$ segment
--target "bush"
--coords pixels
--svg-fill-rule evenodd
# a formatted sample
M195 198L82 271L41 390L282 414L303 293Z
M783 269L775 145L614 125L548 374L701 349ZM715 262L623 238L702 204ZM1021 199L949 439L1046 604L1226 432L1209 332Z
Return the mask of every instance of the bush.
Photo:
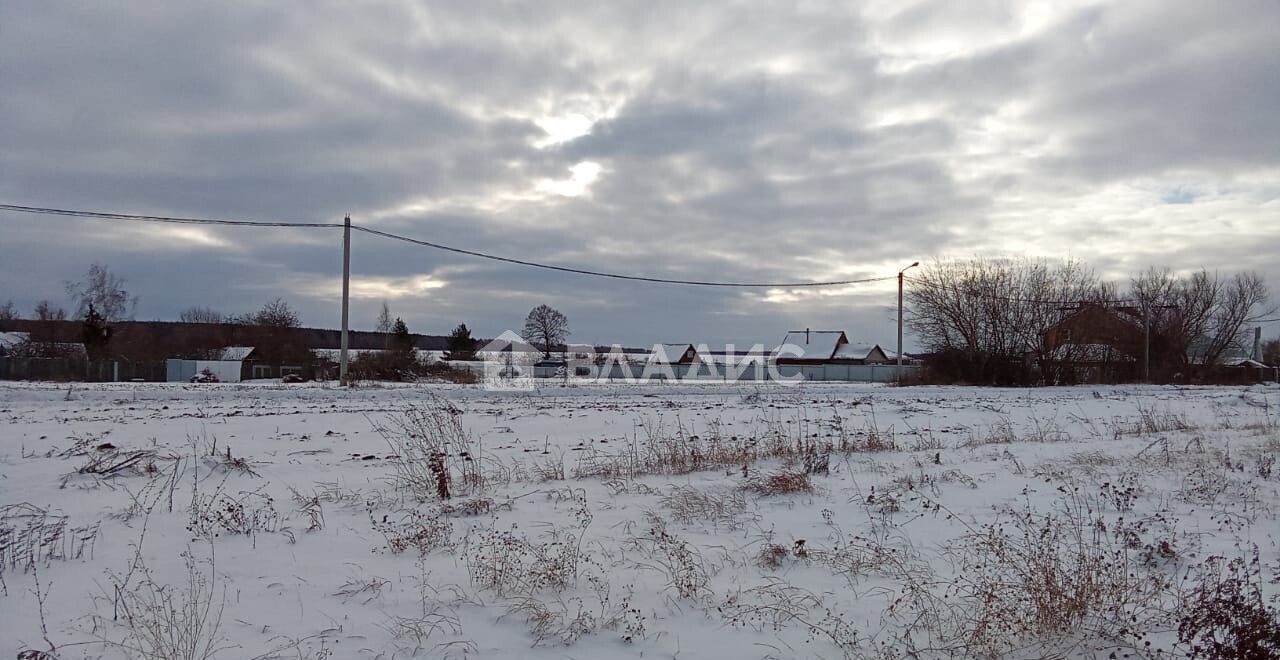
M1258 551L1255 547L1249 560L1239 557L1229 560L1219 556L1209 557L1200 567L1197 583L1184 601L1178 627L1178 639L1181 644L1189 645L1189 658L1209 660L1248 659L1280 659L1280 611L1265 602L1261 593Z

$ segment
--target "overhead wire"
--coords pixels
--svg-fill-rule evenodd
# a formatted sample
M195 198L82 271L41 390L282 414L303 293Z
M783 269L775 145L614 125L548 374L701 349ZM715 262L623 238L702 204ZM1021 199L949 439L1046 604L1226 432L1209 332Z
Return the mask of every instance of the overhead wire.
M586 276L661 284L732 288L773 288L786 289L843 286L893 280L894 276L808 282L740 282L665 278L599 271L513 258L451 246L353 224L350 229L372 235L448 252L510 264ZM0 203L0 210L24 213L115 220L178 224L246 227L321 228L343 228L345 223L314 223L218 219L145 215L27 206Z
M352 229L373 235L446 251L507 263L556 271L598 277L655 283L715 287L781 288L826 287L867 283L892 280L895 276L856 279L810 282L779 282L775 283L753 282L731 282L675 279L621 274L562 266L498 256L439 244L353 224Z
M314 223L267 221L237 220L126 214L96 211L75 210L5 204L0 203L0 210L5 210L23 213L89 218L120 220L172 224L269 227L302 228L342 228L344 223Z

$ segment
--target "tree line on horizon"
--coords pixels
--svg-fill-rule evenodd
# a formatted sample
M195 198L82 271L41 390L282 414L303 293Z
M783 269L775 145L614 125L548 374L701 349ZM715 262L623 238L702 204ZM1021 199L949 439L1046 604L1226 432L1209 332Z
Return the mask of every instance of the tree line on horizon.
M1045 334L1089 304L1115 313L1141 330L1153 380L1165 382L1187 377L1195 369L1218 364L1228 355L1251 347L1248 324L1276 313L1263 278L1257 272L1245 271L1228 275L1201 270L1179 275L1168 268L1153 267L1132 274L1124 283L1102 279L1094 269L1077 260L975 258L962 261L934 261L912 277L907 293L910 314L907 323L924 345L932 377L945 381L990 384L1065 384L1071 381L1069 366L1052 355ZM1280 362L1280 340L1267 343L1266 355L1273 363Z
M93 263L82 280L63 283L75 315L47 300L42 300L34 307L32 319L43 321L81 320L84 326L83 340L90 355L102 353L110 340L112 323L133 319L139 299L125 288L125 280L103 264ZM306 358L292 340L292 331L301 327L300 315L283 298L276 298L253 312L229 315L207 306L191 306L180 311L178 320L183 323L246 326L254 328L254 343L265 352L282 361L300 361ZM415 370L418 361L414 353L414 341L405 320L392 316L389 305L383 301L375 322L375 332L384 335L384 350L378 355L364 355L362 368L373 376L389 376ZM562 343L569 333L567 318L561 312L540 304L530 312L525 322L526 336L540 340L548 356L552 347ZM465 361L475 359L477 341L465 323L459 323L448 336L444 359L448 361ZM0 303L0 321L24 318L11 302ZM34 350L27 351L31 356L62 357L42 354Z

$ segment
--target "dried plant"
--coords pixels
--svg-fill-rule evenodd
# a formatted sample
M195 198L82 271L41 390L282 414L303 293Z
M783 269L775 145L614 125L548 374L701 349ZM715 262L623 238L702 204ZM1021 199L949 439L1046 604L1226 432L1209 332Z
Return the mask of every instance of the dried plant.
M763 475L750 475L741 483L741 488L761 496L772 496L802 493L811 493L815 490L808 473L800 471L781 470Z
M410 493L420 501L449 498L455 489L461 494L482 491L485 484L480 443L473 438L462 423L462 411L438 395L429 395L425 404L409 405L379 421L372 421L373 429L386 441L392 452L391 461L395 471L392 481L396 488Z

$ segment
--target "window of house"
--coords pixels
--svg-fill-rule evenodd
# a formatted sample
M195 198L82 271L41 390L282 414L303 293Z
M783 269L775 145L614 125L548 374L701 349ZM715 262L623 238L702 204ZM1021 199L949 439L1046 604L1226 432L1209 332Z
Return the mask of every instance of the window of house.
M257 379L260 378L269 378L271 375L271 369L270 365L253 365L252 370L253 378Z
M589 376L591 372L589 367L581 366L575 368L575 376Z

